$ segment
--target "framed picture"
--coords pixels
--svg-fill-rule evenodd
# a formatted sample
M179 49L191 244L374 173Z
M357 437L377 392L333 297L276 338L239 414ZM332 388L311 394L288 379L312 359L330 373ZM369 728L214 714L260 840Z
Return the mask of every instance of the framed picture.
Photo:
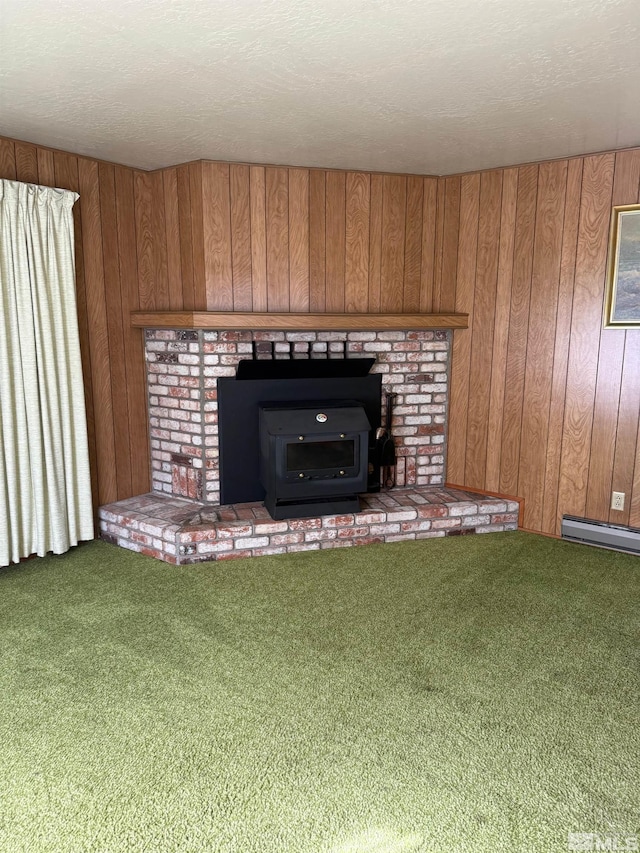
M604 327L609 328L640 328L640 204L613 207L610 235L606 291Z

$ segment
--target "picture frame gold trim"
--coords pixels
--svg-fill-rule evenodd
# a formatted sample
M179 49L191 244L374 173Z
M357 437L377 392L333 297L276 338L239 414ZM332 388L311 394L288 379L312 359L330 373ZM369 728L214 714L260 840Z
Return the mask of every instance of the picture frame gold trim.
M604 311L604 328L633 329L640 328L640 295L633 307L631 317L625 316L616 318L616 309L619 295L621 248L622 233L623 229L621 223L625 216L631 215L638 218L635 223L640 234L640 204L617 206L613 207L610 228ZM637 273L640 280L640 265ZM627 308L624 314L628 314ZM626 293L624 297L628 300Z

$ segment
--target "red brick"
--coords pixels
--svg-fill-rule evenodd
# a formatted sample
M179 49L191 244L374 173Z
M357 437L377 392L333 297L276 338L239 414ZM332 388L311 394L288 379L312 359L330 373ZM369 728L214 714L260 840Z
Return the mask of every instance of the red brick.
M219 334L219 340L224 341L235 341L250 342L252 338L252 334L251 331L221 331Z
M329 516L324 516L322 520L322 527L339 527L353 525L355 520L353 514L345 514L347 515Z
M491 523L497 523L518 522L518 511L510 513L495 514L491 515Z
M342 539L347 538L352 538L360 536L367 536L370 532L369 527L365 526L360 527L344 527L338 529L338 538Z
M401 525L401 532L411 532L424 531L430 529L432 522L429 520L414 520L416 521L403 522Z
M384 522L386 519L386 513L382 511L364 511L355 514L355 524L358 525Z
M423 436L427 436L440 435L444 434L444 424L432 424L430 425L420 425L418 428L417 434Z
M180 448L181 454L196 457L201 457L201 448L190 445L185 445Z
M434 373L418 373L416 374L411 374L407 376L407 382L409 383L432 384L434 381Z
M424 506L419 506L417 509L418 516L421 518L441 518L446 517L449 513L448 507L444 505L428 505Z
M281 341L285 340L285 331L253 331L253 339L257 341Z
M337 538L338 530L337 528L323 528L323 529L308 531L304 536L304 541L309 542L324 541Z
M257 534L266 534L283 533L287 531L289 527L286 521L260 521L255 523L254 528L254 532Z
M396 533L400 531L400 523L386 523L384 524L371 525L370 530L371 535L381 535L386 536L390 534Z
M434 519L432 523L432 529L444 529L459 528L461 525L461 521L459 517L454 518Z
M178 535L178 541L185 544L194 543L205 541L211 541L217 539L217 532L215 527L204 529L199 529L188 527L183 527Z
M253 528L252 525L244 525L239 524L237 525L221 526L217 526L218 538L233 538L249 536L252 532Z
M421 348L420 344L416 341L410 340L395 343L393 347L394 351L402 352L419 351Z
M303 519L295 519L289 520L289 527L292 531L299 530L307 531L308 530L317 529L321 527L322 523L320 518L307 518Z
M270 547L256 548L253 549L253 556L257 557L262 556L277 555L286 553L287 549L284 547L276 547L268 546Z
M221 509L217 511L218 517L221 521L232 521L237 520L237 512L233 509Z
M187 493L189 498L196 500L200 500L202 497L202 475L201 471L191 468L187 469Z
M275 534L270 537L270 541L272 545L276 546L297 544L304 541L304 534L300 532L296 533Z
M410 509L394 511L389 511L387 515L387 521L391 522L402 521L409 521L415 519L417 512L416 508L412 508Z

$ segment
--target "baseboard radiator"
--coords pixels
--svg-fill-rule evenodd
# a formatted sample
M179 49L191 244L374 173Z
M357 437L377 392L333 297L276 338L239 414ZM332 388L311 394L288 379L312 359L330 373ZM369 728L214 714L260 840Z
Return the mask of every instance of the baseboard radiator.
M564 515L562 521L561 532L562 538L571 541L640 555L640 529L590 520L572 516Z

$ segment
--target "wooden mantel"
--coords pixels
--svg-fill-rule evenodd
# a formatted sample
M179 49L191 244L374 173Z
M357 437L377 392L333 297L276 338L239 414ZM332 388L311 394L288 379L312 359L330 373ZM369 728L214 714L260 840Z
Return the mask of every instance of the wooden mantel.
M321 331L344 330L371 330L468 329L468 313L442 313L436 314L402 313L386 314L380 313L284 313L181 311L131 312L131 322L134 327L145 328L241 330L305 330Z

